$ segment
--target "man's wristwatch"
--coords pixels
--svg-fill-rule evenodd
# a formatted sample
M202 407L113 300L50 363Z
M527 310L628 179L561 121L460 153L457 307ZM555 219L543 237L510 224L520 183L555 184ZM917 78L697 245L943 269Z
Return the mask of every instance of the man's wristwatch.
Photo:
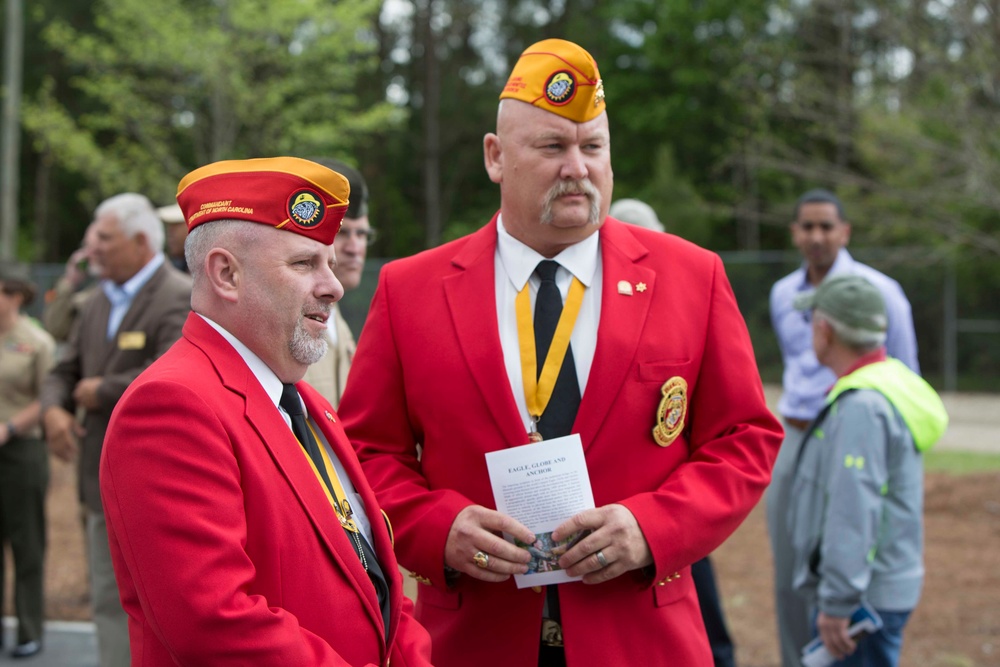
M8 439L12 438L16 435L17 431L12 420L7 422L8 434Z

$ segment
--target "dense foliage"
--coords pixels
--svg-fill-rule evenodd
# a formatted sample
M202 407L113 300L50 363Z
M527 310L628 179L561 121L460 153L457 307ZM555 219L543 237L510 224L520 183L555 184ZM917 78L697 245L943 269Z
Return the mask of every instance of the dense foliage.
M497 210L498 194L482 167L482 135L494 127L497 97L511 65L523 48L542 37L563 37L581 43L598 59L608 97L617 196L636 196L653 204L670 230L716 251L787 249L792 202L805 188L828 187L841 194L854 227L852 247L921 248L917 256L941 268L930 281L958 280L961 314L994 302L1000 279L1000 18L997 0L385 0L31 0L25 13L25 64L20 196L20 259L57 262L74 250L98 200L125 189L145 192L158 204L170 202L179 177L194 167L218 159L284 154L338 156L361 167L369 179L373 223L384 232L370 254L387 257L411 254L478 228Z

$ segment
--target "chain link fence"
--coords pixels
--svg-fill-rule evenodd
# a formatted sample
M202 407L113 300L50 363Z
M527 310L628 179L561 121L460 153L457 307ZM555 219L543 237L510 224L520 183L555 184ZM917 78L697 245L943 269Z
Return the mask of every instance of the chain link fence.
M853 257L898 280L912 303L922 373L938 390L951 391L1000 392L1000 265L996 259L945 255L927 248L895 248L891 249L851 249ZM801 260L796 251L761 251L720 253L750 332L762 378L767 382L780 384L782 367L779 349L770 323L768 297L773 283L797 268ZM389 259L368 258L361 286L345 296L340 308L353 331L361 332L381 268ZM40 297L26 312L41 318L44 291L50 289L62 273L64 266L56 264L35 264L29 268L41 291Z

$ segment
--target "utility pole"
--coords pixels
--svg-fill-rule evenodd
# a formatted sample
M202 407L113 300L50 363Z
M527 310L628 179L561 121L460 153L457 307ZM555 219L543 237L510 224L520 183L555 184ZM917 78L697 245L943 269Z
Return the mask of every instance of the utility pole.
M22 87L23 55L23 0L6 0L6 23L4 67L4 98L2 124L2 140L0 144L0 261L14 260L16 253L18 212L19 142L20 123L19 118Z

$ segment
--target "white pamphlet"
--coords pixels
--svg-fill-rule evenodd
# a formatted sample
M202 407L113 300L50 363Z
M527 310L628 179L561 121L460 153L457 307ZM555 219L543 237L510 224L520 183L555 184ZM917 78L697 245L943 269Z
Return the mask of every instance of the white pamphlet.
M518 588L561 583L578 580L582 577L572 577L559 567L558 560L582 535L574 535L558 543L552 541L551 532L571 516L595 506L581 439L578 434L487 453L486 460L497 510L516 519L536 534L534 544L525 544L505 534L506 539L528 550L533 557L527 574L514 576Z

